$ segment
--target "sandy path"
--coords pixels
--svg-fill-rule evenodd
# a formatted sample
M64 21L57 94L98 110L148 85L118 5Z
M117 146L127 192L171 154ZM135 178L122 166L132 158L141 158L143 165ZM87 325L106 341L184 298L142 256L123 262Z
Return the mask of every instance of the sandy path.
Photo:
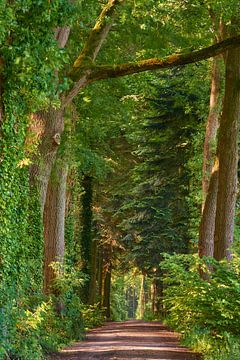
M79 342L63 350L58 354L54 355L51 359L58 360L74 360L87 359L91 360L95 359L104 360L152 360L156 359L167 360L199 360L200 356L179 345L179 338L177 334L172 332L165 326L157 322L131 321L125 322L114 322L108 323L102 327L88 332L87 336L85 341Z

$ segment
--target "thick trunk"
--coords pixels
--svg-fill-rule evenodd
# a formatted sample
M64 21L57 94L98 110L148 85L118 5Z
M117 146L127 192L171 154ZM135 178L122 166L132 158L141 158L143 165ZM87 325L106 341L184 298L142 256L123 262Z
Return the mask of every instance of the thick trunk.
M39 159L36 159L36 163L31 167L30 172L31 181L37 186L40 194L40 200L42 215L43 215L44 208L47 194L48 183L55 160L62 133L64 128L64 108L56 109L50 107L48 111L42 111L32 115L32 121L33 129L29 129L38 135L37 136L41 137L41 141L39 147ZM67 26L55 29L55 37L59 48L64 48L68 40L70 32L70 28ZM55 76L59 76L57 70L55 72Z
M199 255L201 257L205 256L212 257L214 252L214 236L215 226L216 208L218 185L218 158L213 166L216 153L217 132L219 125L219 117L220 103L219 105L221 82L221 66L220 59L217 58L213 59L211 84L210 105L206 129L203 157L203 167L202 190L203 195L202 216L200 225L198 249Z
M57 261L61 263L63 261L64 253L64 235L65 215L66 193L66 184L68 169L66 165L58 166L54 170L49 181L44 210L44 284L44 292L47 294L53 292L52 286L55 278L55 274L50 264Z
M220 98L221 86L221 60L214 57L212 67L211 85L210 102L209 113L206 126L205 141L204 145L203 158L203 174L202 181L203 203L203 210L207 194L212 170L216 153L216 140L217 132L219 124Z
M218 260L225 258L229 259L231 256L229 249L233 241L234 219L236 199L237 189L237 177L238 155L238 123L240 116L240 48L228 50L226 62L226 76L224 102L222 116L220 122L218 146L219 164L219 181L217 199L216 221L215 225L214 248L214 257Z
M35 183L39 190L40 196L40 201L42 213L43 214L46 199L48 188L48 184L50 177L54 164L61 139L61 136L64 129L64 111L51 108L46 112L41 112L35 115L35 122L39 122L43 126L43 130L38 130L42 132L42 141L39 147L39 160L31 167L30 174L33 183Z
M216 208L217 204L218 182L218 176L219 168L218 159L216 159L215 164L213 168L209 186L208 187L208 191L202 215L201 220L199 232L199 238L198 247L199 257L207 256L208 257L213 257L214 253L214 236L215 228Z

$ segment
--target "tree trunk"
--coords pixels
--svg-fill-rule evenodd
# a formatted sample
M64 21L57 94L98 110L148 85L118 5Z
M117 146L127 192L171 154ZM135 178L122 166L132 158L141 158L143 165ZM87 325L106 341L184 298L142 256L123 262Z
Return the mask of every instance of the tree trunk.
M203 195L202 214L199 233L199 239L198 248L199 256L201 257L205 256L212 257L214 252L214 236L215 226L216 208L218 185L218 158L215 162L215 165L213 166L216 153L216 144L217 132L219 124L219 112L220 108L219 104L221 83L221 66L220 59L217 58L213 59L211 84L210 105L208 118L207 122L203 156L203 168L202 191Z
M81 244L81 255L82 269L83 273L87 276L87 278L82 289L82 301L87 304L89 300L89 296L91 275L91 261L92 239L92 218L93 214L92 212L93 190L93 181L92 177L88 176L84 176L82 183L83 188L84 192L82 199L82 221Z
M228 50L226 62L226 74L225 91L222 116L220 122L218 146L219 164L219 181L217 199L216 221L215 225L214 248L214 257L218 260L225 258L230 259L231 257L230 247L233 241L234 219L237 190L237 177L238 155L238 123L240 116L240 48Z
M110 319L111 315L110 307L110 303L111 287L111 264L110 264L105 274L104 285L104 292L103 305L106 309L106 318L109 319Z
M102 246L99 246L98 251L98 295L101 306L103 303L103 250Z
M89 304L93 305L96 301L96 292L97 274L97 241L95 240L92 241L91 252L91 275L89 293Z
M204 256L213 257L214 253L214 237L215 227L216 209L217 203L218 181L218 176L219 168L218 159L216 159L215 164L213 168L207 195L201 219L199 234L198 251L200 259Z
M35 122L38 121L42 123L43 129L41 137L42 137L42 141L39 147L39 160L31 167L30 171L30 175L32 182L34 182L38 188L40 195L40 201L42 213L43 214L46 199L48 188L48 184L53 167L55 162L58 149L60 144L61 138L62 133L64 129L64 111L62 110L49 109L49 112L42 112L34 115L35 119Z
M48 189L48 183L53 167L60 142L62 133L64 129L64 108L56 109L50 107L48 111L42 111L32 115L33 125L33 131L39 133L37 137L41 137L41 141L39 147L39 159L36 159L36 163L30 168L30 177L32 182L37 186L40 193L40 200L42 215L43 215L44 208ZM59 48L64 48L68 40L70 32L70 27L66 26L62 28L56 28L54 34ZM58 76L58 72L55 70L55 76Z
M58 164L52 172L49 182L44 210L44 285L44 292L47 294L54 292L52 286L55 278L55 274L50 264L57 261L61 263L63 262L64 254L64 239L65 217L66 193L66 184L68 169L67 165L63 164L63 165Z
M140 302L139 301L140 312L139 314L141 319L143 319L145 310L145 305L146 301L145 296L145 276L146 275L142 274L141 279L141 283L140 294L139 298Z
M157 312L157 307L156 300L157 296L156 291L156 279L153 279L151 286L151 309L153 314L156 314Z
M216 153L216 142L217 132L219 124L220 99L221 85L221 60L218 58L214 58L212 66L211 85L210 102L209 109L209 113L206 126L206 130L204 147L203 156L203 174L202 181L203 203L203 210L207 195L213 166Z

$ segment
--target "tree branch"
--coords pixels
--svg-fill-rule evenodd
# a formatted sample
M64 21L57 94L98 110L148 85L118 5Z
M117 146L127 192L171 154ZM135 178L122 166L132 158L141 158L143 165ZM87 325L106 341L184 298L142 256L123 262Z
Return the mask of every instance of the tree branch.
M240 35L232 37L220 42L205 48L187 53L179 54L175 54L168 56L164 58L153 58L144 60L137 62L133 62L125 64L109 65L94 65L85 69L85 71L88 70L87 82L96 82L94 81L110 78L114 78L142 72L152 70L157 70L169 68L197 62L216 56L225 52L232 47L236 47L240 46ZM75 67L74 71L69 74L69 76L74 82L78 81L79 75L84 73L84 67Z
M89 67L89 63L92 64L95 60L101 48L103 43L107 36L112 25L112 19L115 13L117 5L123 2L123 0L109 0L103 9L96 21L95 26L91 30L88 38L81 52L78 57L74 62L72 71L74 74L75 69L79 69L83 67ZM85 87L86 71L83 71L69 92L65 97L62 102L64 107L72 101L72 100L80 90L81 88Z

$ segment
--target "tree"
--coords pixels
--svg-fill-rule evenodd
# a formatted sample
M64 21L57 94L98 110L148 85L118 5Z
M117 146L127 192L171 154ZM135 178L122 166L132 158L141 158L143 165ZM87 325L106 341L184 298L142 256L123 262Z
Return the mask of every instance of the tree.
M44 209L48 183L56 157L59 142L64 126L64 113L66 108L72 101L79 91L91 83L99 80L122 76L149 70L168 68L193 62L215 56L233 46L238 46L240 37L236 36L225 40L217 44L201 50L191 52L188 54L175 54L162 59L155 58L146 60L141 60L137 62L118 65L95 65L94 63L112 27L112 20L116 15L119 6L122 6L122 2L115 0L109 0L109 2L104 6L81 51L75 60L73 66L68 75L73 82L69 90L61 96L61 105L59 109L55 110L52 108L46 112L40 114L46 125L43 134L42 142L39 147L40 157L38 176L40 183L42 208ZM66 27L58 30L57 37L60 48L64 47L67 41L69 34L69 29ZM45 233L45 247L49 249L49 244L52 240L48 236L50 233L46 228ZM54 252L51 256L52 259L58 259L60 254ZM65 220L59 219L59 224ZM46 222L45 228L49 225Z

